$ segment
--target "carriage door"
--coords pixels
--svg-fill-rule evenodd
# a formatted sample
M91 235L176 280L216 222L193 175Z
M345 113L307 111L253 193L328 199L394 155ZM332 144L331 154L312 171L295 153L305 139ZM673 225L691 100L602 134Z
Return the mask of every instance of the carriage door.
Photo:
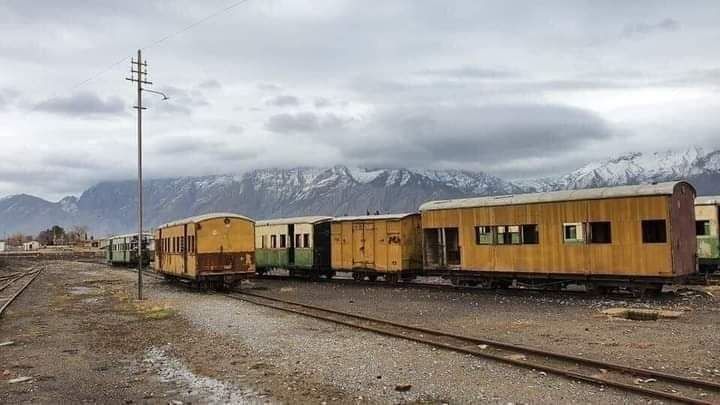
M443 228L443 242L445 254L444 253L445 264L448 266L460 266L460 256L459 237L458 228Z
M358 267L364 267L364 251L363 228L363 223L352 223L352 256L353 268Z
M353 223L352 226L353 248L353 267L370 268L374 266L374 224L370 223Z
M375 232L374 223L364 223L363 226L363 236L364 256L365 268L374 268L375 261L374 258L375 253L374 244L375 237L374 234Z
M288 239L287 244L288 260L288 264L292 267L295 263L295 241L294 228L294 224L288 224Z

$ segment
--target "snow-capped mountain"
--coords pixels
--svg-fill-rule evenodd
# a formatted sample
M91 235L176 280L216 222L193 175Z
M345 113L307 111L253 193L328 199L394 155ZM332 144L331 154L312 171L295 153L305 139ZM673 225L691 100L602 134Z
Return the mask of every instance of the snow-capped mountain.
M577 170L565 175L531 180L520 180L513 182L522 188L533 189L540 191L575 189L656 182L677 179L689 179L720 173L720 150L707 153L700 147L692 147L681 151L668 151L643 154L639 152L631 153L602 161L592 162ZM706 188L704 184L700 188Z
M459 170L367 169L338 166L326 168L261 169L238 175L221 175L148 180L144 183L145 203L145 222L150 227L179 218L214 211L234 211L259 219L303 215L348 215L379 211L383 213L415 211L422 202L435 199L634 184L687 178L696 186L700 194L720 193L720 150L706 152L700 148L690 148L686 150L647 154L633 153L589 164L568 174L543 179L507 181L485 173ZM134 181L101 182L86 190L79 198L67 197L56 203L26 195L11 196L0 199L0 235L15 232L35 233L55 224L63 226L86 225L98 236L135 230L136 224L136 185Z

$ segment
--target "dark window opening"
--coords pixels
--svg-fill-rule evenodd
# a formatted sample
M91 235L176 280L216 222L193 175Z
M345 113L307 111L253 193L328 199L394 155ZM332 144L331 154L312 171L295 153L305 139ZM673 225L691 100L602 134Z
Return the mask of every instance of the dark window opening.
M427 228L423 230L424 236L424 262L430 266L437 266L442 265L442 248L440 244L440 230L436 228Z
M303 234L303 247L308 248L310 247L310 236L308 233L304 233L306 234Z
M461 260L460 256L459 237L459 233L457 228L445 228L444 232L445 243L447 262L448 265L460 265Z
M588 222L589 236L589 242L599 244L607 244L611 243L611 222Z
M710 234L710 221L708 220L700 220L696 221L696 235L699 236L709 236Z
M563 225L563 230L564 242L569 243L575 243L584 241L584 236L583 227L581 223L567 223Z
M266 248L266 235L262 235L261 238L261 248Z
M287 243L286 239L286 235L285 234L281 234L280 237L280 243L279 247L282 248L286 248Z
M301 248L303 247L301 239L302 234L296 234L295 237L295 247L297 248Z
M642 233L643 243L666 243L667 239L666 230L666 224L665 220L642 220Z
M522 226L522 244L539 244L539 238L538 225L534 224L526 224Z
M270 240L271 238L271 245L270 247L274 249L277 248L277 235L271 235Z

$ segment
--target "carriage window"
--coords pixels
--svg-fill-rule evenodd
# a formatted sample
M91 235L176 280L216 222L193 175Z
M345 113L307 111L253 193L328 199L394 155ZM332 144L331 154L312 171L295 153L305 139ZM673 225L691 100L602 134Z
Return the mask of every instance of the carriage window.
M710 234L710 221L708 220L700 220L696 221L696 235L699 236L709 236Z
M303 235L303 245L305 248L309 248L310 246L309 236L311 236L307 233L306 233L304 234Z
M511 226L496 226L497 240L497 244L501 245L520 244L521 242L520 226L515 225Z
M303 247L301 237L303 236L300 234L296 234L295 237L295 247L297 248L301 248Z
M588 222L589 241L590 243L603 244L607 244L611 243L611 226L610 222Z
M277 248L277 235L271 235L270 239L271 241L271 248Z
M566 223L563 225L564 239L564 243L576 243L584 241L584 231L582 223Z
M280 237L280 248L286 248L287 243L286 240L286 236L285 234L281 234Z
M193 235L194 236L189 236L189 249L188 249L190 253L195 253L195 236Z
M666 225L665 220L642 220L642 233L643 243L666 243L667 239L666 230Z
M475 226L475 237L477 245L489 245L493 244L494 240L493 235L493 228L490 226Z
M266 248L266 235L262 235L261 238L261 248Z
M507 226L509 238L509 244L519 244L521 243L521 239L520 226L515 225L513 226Z
M506 235L505 237L506 231L506 227L504 226L498 226L495 228L495 232L497 236L497 238L496 243L500 245L505 244L506 244Z
M522 244L539 244L539 237L538 226L535 224L526 224L522 226Z

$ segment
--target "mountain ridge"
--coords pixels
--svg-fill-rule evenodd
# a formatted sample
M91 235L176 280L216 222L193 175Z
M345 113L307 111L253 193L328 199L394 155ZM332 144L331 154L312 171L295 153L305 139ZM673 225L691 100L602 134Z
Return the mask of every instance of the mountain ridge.
M699 194L720 193L720 150L705 151L697 146L683 150L648 153L634 152L590 163L567 174L530 180L507 180L479 171L457 170L357 168L340 165L329 167L265 168L237 174L151 179L144 182L145 223L150 227L179 218L214 211L234 211L258 219L302 215L348 215L379 211L390 212L415 211L420 204L428 200L541 191L561 190L687 179L697 186ZM85 225L98 236L135 230L136 224L136 182L131 180L101 182L85 190L79 197L69 196L54 203L25 193L0 198L0 235L21 232L33 234L55 224L63 226Z

